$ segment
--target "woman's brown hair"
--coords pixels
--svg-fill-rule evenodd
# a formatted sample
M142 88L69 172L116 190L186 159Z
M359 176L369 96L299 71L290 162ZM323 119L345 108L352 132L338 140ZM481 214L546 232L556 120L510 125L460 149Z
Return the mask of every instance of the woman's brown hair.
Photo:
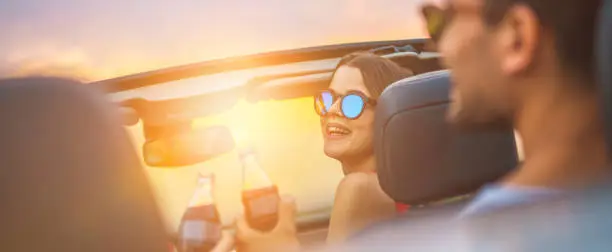
M402 67L391 60L368 52L357 52L346 55L342 58L336 67L334 74L340 67L345 66L354 67L360 70L366 87L374 99L378 98L382 93L386 87L397 81L415 75L411 70Z

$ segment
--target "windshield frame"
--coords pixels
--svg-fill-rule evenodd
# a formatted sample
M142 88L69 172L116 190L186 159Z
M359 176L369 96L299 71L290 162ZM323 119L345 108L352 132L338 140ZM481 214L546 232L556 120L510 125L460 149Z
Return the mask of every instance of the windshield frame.
M394 40L339 44L280 51L268 52L250 55L233 57L207 61L162 69L93 82L88 84L106 92L111 93L135 89L148 86L152 86L182 79L236 70L278 65L333 58L338 58L352 52L368 50L388 46L402 47L408 45L418 52L424 51L430 39L424 38L415 38L417 39Z

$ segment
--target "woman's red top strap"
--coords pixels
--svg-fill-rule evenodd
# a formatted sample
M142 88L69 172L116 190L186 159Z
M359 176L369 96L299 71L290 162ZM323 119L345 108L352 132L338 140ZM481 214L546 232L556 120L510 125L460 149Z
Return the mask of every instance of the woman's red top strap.
M402 214L407 212L410 207L409 205L401 203L395 203L396 211L397 213ZM376 171L371 171L371 173L376 173Z

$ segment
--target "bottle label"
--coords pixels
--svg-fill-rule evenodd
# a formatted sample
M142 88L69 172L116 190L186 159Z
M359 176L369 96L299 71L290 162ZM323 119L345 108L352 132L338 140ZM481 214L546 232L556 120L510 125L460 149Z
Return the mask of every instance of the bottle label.
M262 195L261 197L257 197L253 198L248 201L249 208L253 217L276 214L278 210L279 199L277 194L268 193L270 194Z
M183 223L182 232L182 238L183 240L203 242L214 242L220 239L220 229L219 225L206 221L194 220L190 220Z

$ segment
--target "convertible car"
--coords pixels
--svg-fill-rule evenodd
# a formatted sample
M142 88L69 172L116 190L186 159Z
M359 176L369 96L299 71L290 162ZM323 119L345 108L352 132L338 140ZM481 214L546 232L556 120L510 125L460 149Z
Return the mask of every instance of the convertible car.
M90 83L105 90L113 101L136 110L139 118L139 123L128 127L155 189L171 234L176 233L181 217L195 188L197 173L214 173L216 177L215 197L223 223L227 224L242 210L240 200L241 178L241 167L236 150L242 145L252 144L257 151L261 165L282 193L287 193L296 196L299 209L299 225L302 238L316 243L324 240L335 189L342 175L339 163L323 155L318 115L313 110L312 94L328 86L332 71L342 55L357 51L368 50L393 60L417 73L431 72L440 69L436 51L427 51L428 39L413 39L334 45L266 53L211 61L149 72ZM181 134L191 141L187 147L182 143L164 147L164 151L151 147L161 140ZM184 157L198 148L201 153L193 157ZM203 138L194 137L195 132L208 132Z
M313 108L311 95L328 85L332 70L343 55L357 51L370 50L413 70L418 76L397 82L385 90L376 109L375 146L379 179L383 190L396 201L417 206L410 215L417 217L422 205L429 211L432 202L473 192L483 185L497 179L516 167L519 157L512 129L494 134L480 133L456 135L448 130L444 122L444 112L448 103L449 73L438 64L438 55L426 39L413 39L336 45L266 53L211 61L166 69L96 82L90 85L105 90L112 101L135 110L139 122L129 127L143 162L152 181L164 214L169 234L175 235L182 214L195 187L197 173L214 173L218 179L215 194L223 223L227 225L240 210L241 171L237 151L241 145L253 145L257 150L261 165L281 191L296 196L298 203L298 228L303 244L314 246L324 241L334 190L341 177L340 165L323 155L318 119ZM172 138L171 145L162 144L166 138Z
M396 201L414 206L408 214L365 231L349 244L349 251L409 250L414 251L526 251L609 251L612 246L608 235L612 229L609 216L612 201L610 184L579 193L564 201L505 210L464 223L452 222L453 213L445 215L433 209L454 211L454 207L437 207L440 200L471 193L486 183L495 180L517 166L519 159L512 129L496 133L453 134L444 124L444 112L448 103L449 72L440 68L437 54L426 38L336 45L266 53L211 61L149 72L91 83L90 87L104 89L110 100L135 113L125 121L161 205L169 235L175 237L180 219L195 188L198 173L215 173L217 180L215 195L223 223L229 224L233 216L241 211L240 194L242 176L237 151L243 145L255 146L262 167L282 192L297 196L299 210L298 223L299 235L305 245L315 246L324 240L334 190L341 177L339 164L323 156L318 121L312 105L312 94L328 85L333 67L343 55L356 51L370 50L413 70L419 75L395 83L384 91L376 108L375 135L378 174L382 189ZM137 171L122 168L138 166L133 157L112 156L110 149L127 156L128 141L103 141L98 138L123 136L121 129L111 130L96 126L110 122L97 118L107 116L95 105L106 104L99 94L74 83L56 79L27 78L3 81L2 85L3 151L3 198L7 203L2 215L4 246L9 251L25 251L29 247L43 247L50 251L119 251L162 251L167 240L160 230L159 219L144 178ZM599 20L598 47L598 80L603 100L605 128L612 128L612 4L607 0ZM612 131L607 130L606 141L612 151Z

